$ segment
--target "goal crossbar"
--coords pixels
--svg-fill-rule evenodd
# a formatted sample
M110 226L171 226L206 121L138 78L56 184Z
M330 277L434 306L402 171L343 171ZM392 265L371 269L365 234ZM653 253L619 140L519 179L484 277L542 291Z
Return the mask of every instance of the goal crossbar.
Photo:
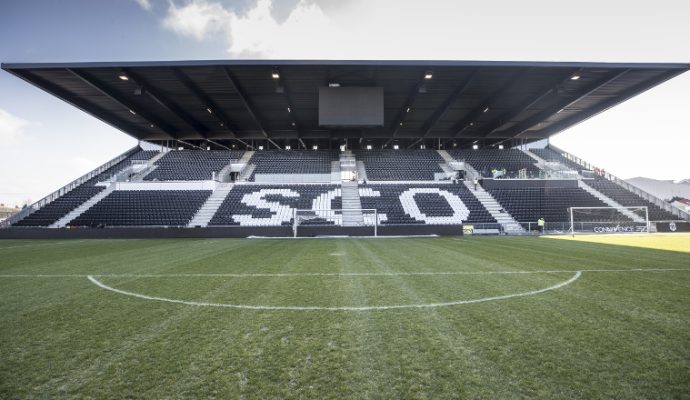
M363 227L373 227L373 236L378 236L379 215L377 209L363 209L294 209L293 214L293 234L296 238L299 227L304 225L319 226Z

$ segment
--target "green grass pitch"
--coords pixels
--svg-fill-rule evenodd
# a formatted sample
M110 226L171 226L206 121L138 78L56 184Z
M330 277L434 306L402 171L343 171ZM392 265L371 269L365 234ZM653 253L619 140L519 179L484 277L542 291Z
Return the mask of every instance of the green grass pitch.
M0 398L220 398L270 399L275 398L428 398L511 399L515 398L576 399L690 399L690 253L531 237L268 240L156 240L0 241Z

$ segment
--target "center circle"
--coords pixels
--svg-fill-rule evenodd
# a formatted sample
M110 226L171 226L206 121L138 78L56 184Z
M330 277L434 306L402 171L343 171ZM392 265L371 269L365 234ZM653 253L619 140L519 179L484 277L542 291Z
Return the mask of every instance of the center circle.
M154 296L116 288L108 285L92 275L87 276L88 280L100 288L123 295L150 301L154 301L193 306L272 311L377 311L403 309L422 309L463 305L502 300L519 297L531 296L558 289L572 283L581 276L582 271L577 271L570 278L547 287L532 290L472 299L412 304L401 304L358 306L284 306L239 304L192 301L158 296ZM300 276L292 274L247 274L244 276ZM419 273L419 275L453 275L453 273ZM546 273L541 271L511 272L514 273ZM391 274L385 276L413 275L411 273ZM485 273L487 274L501 274L501 272ZM241 276L241 274L229 275L224 276ZM322 275L310 274L310 276L320 276ZM344 276L340 274L331 276ZM221 273L215 276L223 276Z

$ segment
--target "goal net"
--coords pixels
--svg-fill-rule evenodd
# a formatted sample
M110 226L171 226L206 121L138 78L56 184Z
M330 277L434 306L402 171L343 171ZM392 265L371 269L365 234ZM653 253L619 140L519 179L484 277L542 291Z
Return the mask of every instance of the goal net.
M649 223L648 210L647 206L637 206L633 207L570 207L570 226L569 233L592 233L596 234L619 233L634 233L649 232Z
M346 229L342 229L340 233L336 228L324 229L330 227L357 227L353 234L359 235L378 236L379 215L376 209L331 209L325 210L303 209L294 209L293 231L294 237L306 231L305 227L314 227L308 231L317 234L320 230L325 235L335 235L348 233Z

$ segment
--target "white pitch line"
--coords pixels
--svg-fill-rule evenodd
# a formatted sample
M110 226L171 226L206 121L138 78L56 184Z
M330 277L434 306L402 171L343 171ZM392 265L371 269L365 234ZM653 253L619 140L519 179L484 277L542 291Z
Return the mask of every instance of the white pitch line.
M239 309L279 311L374 311L398 309L416 309L441 307L470 304L535 295L549 291L555 290L565 286L577 280L581 275L581 271L577 271L571 278L567 280L546 288L526 292L476 299L437 303L417 304L374 306L350 307L329 307L307 306L267 306L236 304L214 303L189 301L151 296L146 295L114 288L104 284L92 276L88 276L89 280L96 285L104 289L120 294L148 300L195 306L228 308Z
M384 276L443 276L466 275L536 274L545 273L573 273L577 270L535 270L533 271L444 271L428 272L424 271L416 272L353 272L331 273L327 272L283 273L193 273L167 274L53 274L0 274L0 278L85 278L91 276L113 278L193 278L216 277L241 278L284 277L317 277ZM601 269L579 270L583 272L657 272L690 271L690 268L634 268L632 269Z
M1 250L30 247L46 246L50 246L70 244L83 242L89 239L84 239L76 240L72 239L68 240L56 242L49 242L35 243L23 245L11 246L4 247L0 246L0 250Z

